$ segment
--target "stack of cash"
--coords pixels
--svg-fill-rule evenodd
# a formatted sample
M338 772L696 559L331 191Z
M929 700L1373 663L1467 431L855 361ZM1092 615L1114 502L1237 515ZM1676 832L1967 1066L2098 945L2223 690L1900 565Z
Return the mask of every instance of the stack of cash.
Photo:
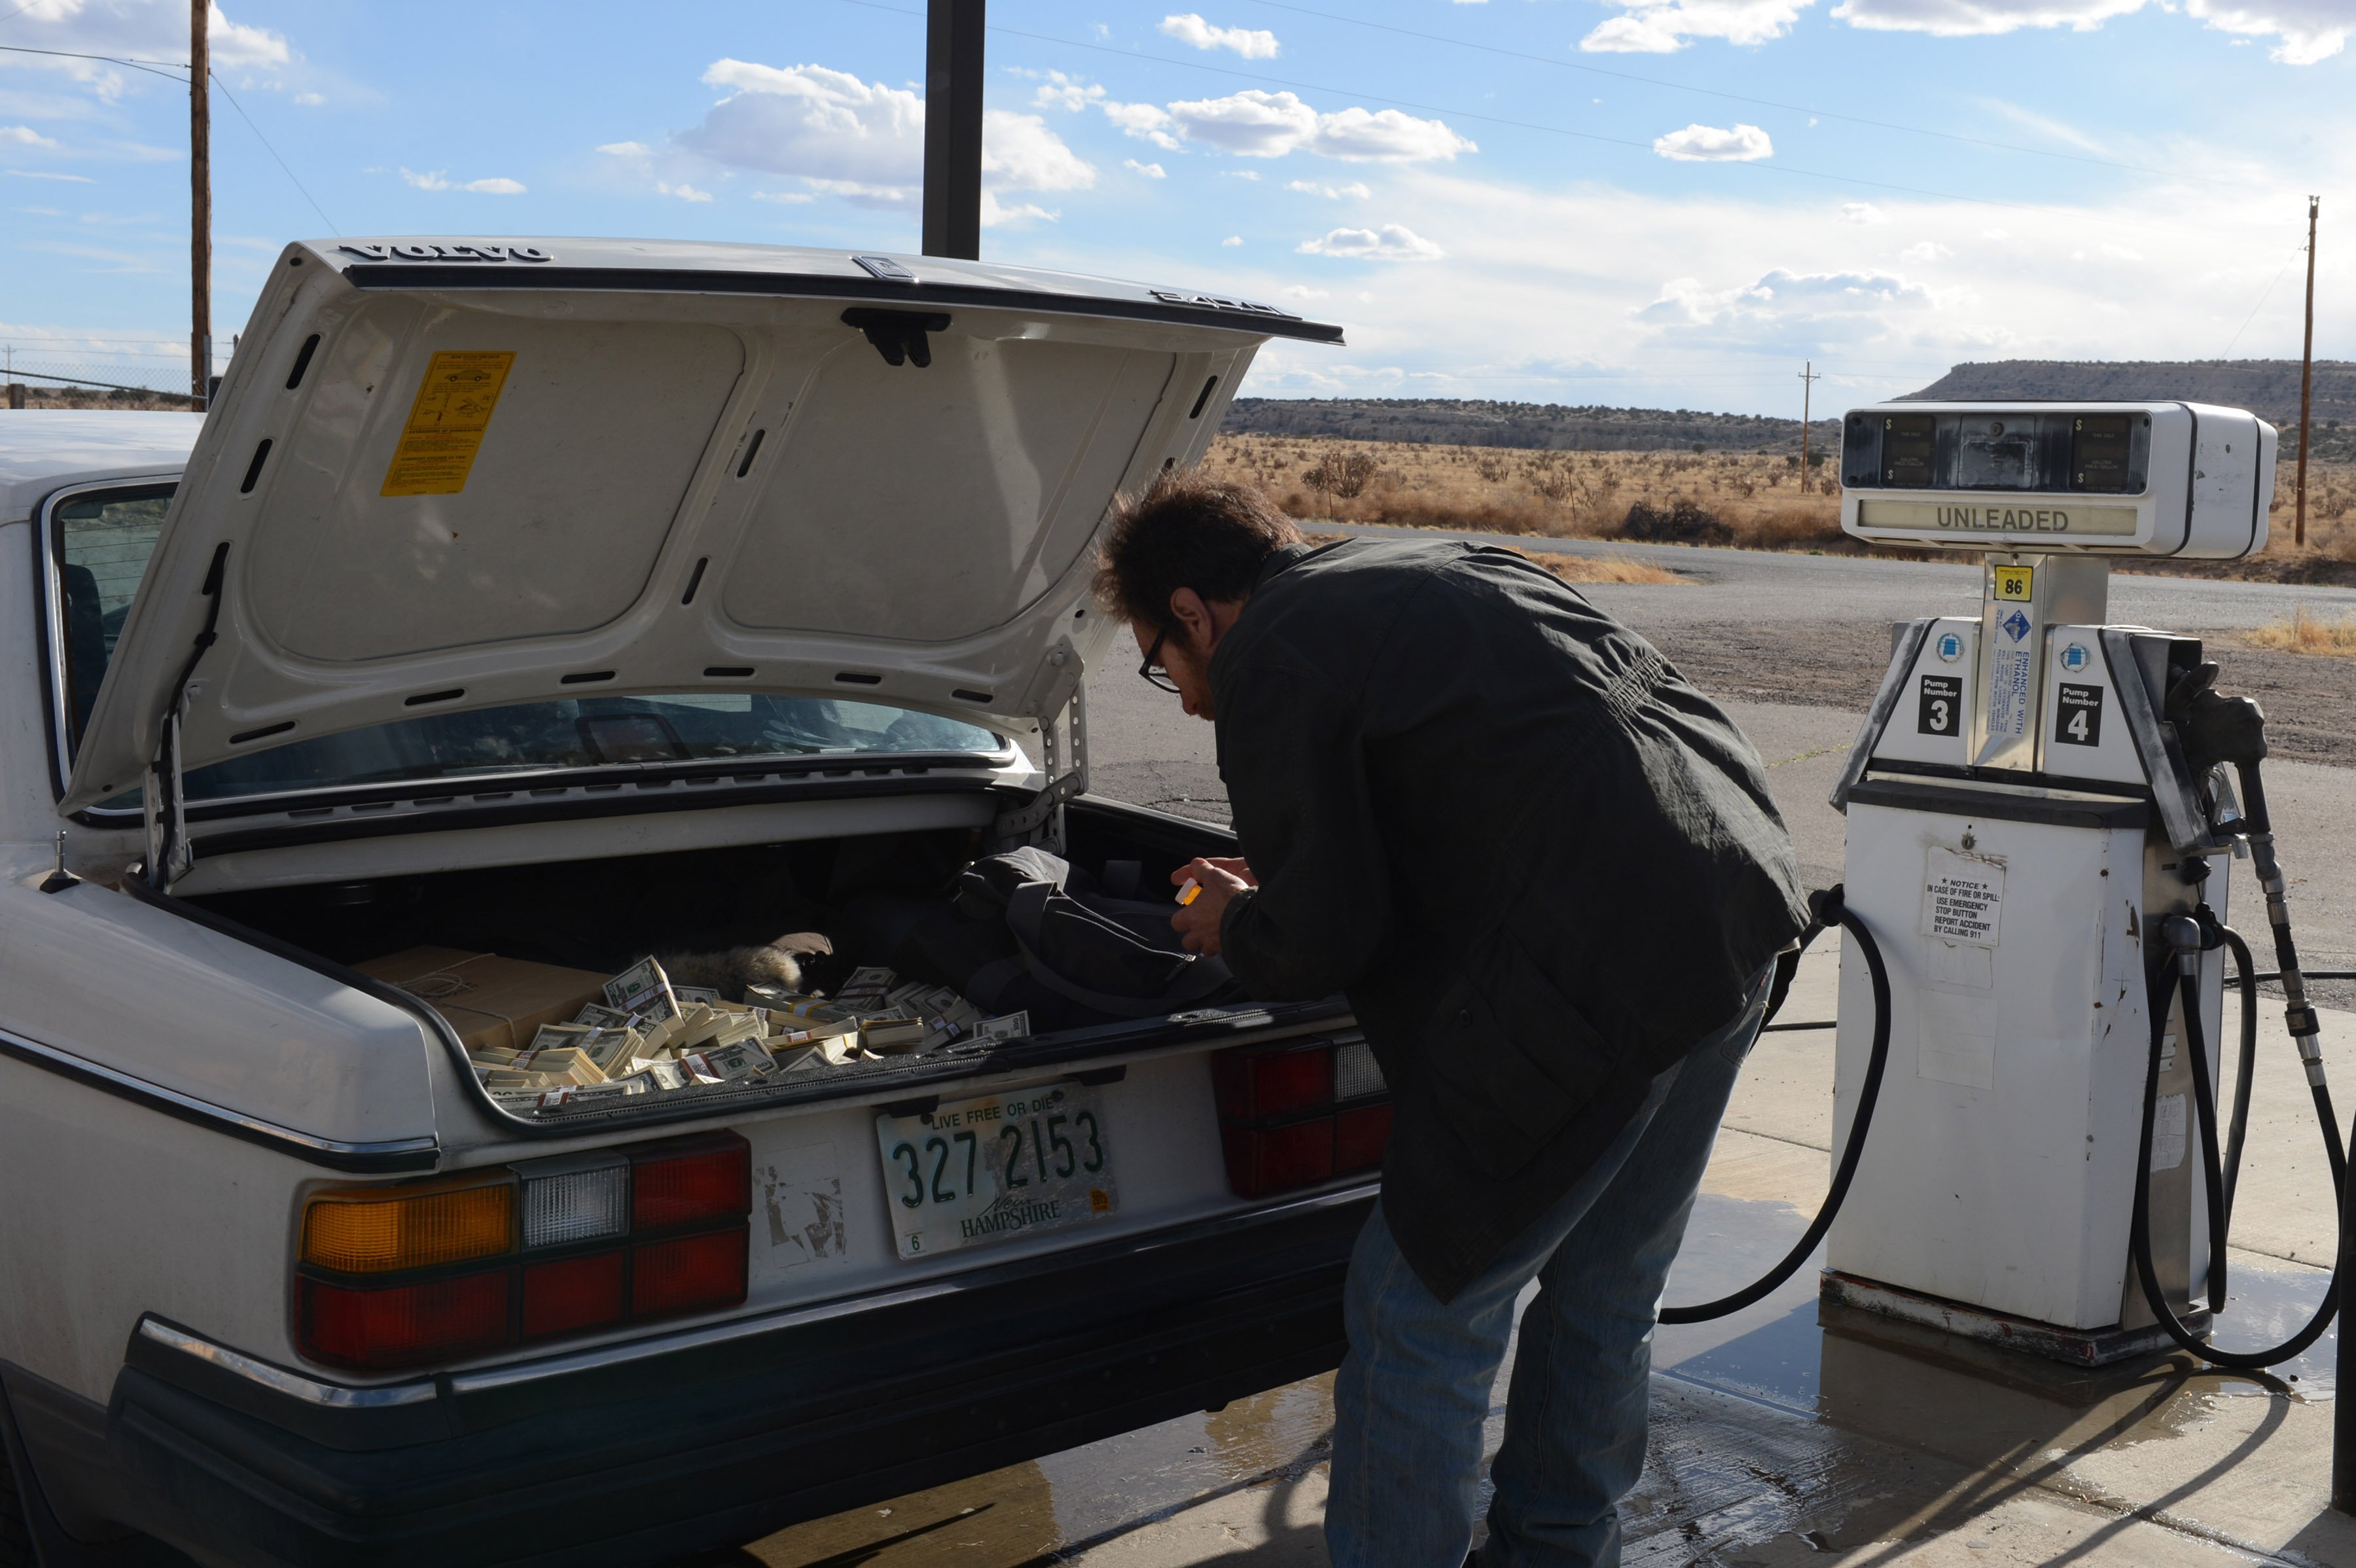
M830 997L754 986L751 1004L727 1001L717 991L673 985L659 962L648 957L605 983L603 1004L591 1004L568 1023L546 1025L521 1051L485 1047L471 1053L477 1074L496 1102L510 1110L544 1109L728 1083L767 1081L897 1054L921 1054L958 1041L994 1042L1031 1033L1027 1012L991 1020L951 988L900 980L888 967L861 968Z

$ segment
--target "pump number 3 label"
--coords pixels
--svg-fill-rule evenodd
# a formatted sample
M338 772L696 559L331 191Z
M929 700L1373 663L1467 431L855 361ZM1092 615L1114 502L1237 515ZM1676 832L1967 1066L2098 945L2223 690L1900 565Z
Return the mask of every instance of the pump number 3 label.
M1920 678L1918 717L1918 733L1925 736L1954 736L1960 733L1962 682L1958 676L1925 675Z
M1109 1148L1098 1094L1088 1088L1064 1082L954 1102L912 1115L878 1114L876 1122L887 1208L891 1214L898 1255L906 1260L1108 1219L1119 1208Z
M1995 857L1967 854L1935 846L1927 851L1920 935L1947 941L1993 948L1998 945L2005 874L2004 862Z

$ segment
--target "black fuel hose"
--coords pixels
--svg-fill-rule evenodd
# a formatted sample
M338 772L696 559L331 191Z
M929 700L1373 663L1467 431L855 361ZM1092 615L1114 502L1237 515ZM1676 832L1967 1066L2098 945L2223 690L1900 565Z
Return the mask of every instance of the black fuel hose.
M1855 940L1868 964L1874 1004L1874 1026L1867 1071L1848 1135L1825 1202L1801 1239L1774 1268L1745 1288L1713 1301L1692 1306L1665 1306L1656 1321L1669 1325L1692 1324L1721 1318L1762 1300L1793 1276L1820 1244L1841 1208L1858 1166L1887 1064L1892 1012L1890 986L1882 953L1863 921L1847 908L1842 886L1811 895L1812 920L1799 945L1802 952L1819 934L1836 922Z
M2314 1344L2329 1326L2339 1308L2340 1277L2335 1269L2321 1302L2306 1326L2280 1345L2254 1351L2222 1350L2200 1339L2177 1317L2158 1277L2150 1239L2150 1165L2162 1057L2173 992L2182 1002L2188 1066L2193 1077L2210 1221L2209 1294L2212 1313L2223 1307L2229 1205L2224 1173L2220 1167L2214 1101L2210 1086L2205 1026L2201 1014L2197 954L2210 945L2194 917L2174 916L2158 922L2173 950L2154 962L2148 993L2152 1017L2131 1226L2131 1254L2147 1301L2163 1332L2179 1347L2212 1365L2237 1370L2258 1370L2295 1358ZM2339 1147L2339 1128L2326 1122L2326 1147ZM2335 1167L2334 1197L2344 1203L2344 1176ZM2231 933L2209 920L2219 944ZM2244 967L2245 1009L2254 983ZM2235 955L2246 965L2246 944ZM2246 1101L2237 1090L2237 1111Z

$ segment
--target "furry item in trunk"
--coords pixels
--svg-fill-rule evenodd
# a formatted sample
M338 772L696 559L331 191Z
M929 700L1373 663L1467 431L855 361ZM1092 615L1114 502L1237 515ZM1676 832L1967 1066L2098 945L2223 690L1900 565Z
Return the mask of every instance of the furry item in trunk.
M780 937L765 945L738 947L714 952L659 954L656 960L673 984L717 990L727 1001L744 1002L748 986L758 985L793 992L800 991L803 977L799 958L803 955L828 955L833 952L831 940L820 933L802 932Z

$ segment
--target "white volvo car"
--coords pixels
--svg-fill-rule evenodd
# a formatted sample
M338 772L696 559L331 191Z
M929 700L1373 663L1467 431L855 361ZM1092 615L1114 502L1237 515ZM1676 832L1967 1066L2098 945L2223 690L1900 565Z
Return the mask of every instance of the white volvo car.
M1087 795L1082 680L1114 634L1086 591L1108 502L1200 456L1259 344L1341 335L1251 301L961 262L720 245L556 241L295 243L281 255L210 414L0 413L0 1565L637 1563L701 1550L1223 1402L1337 1364L1344 1263L1374 1197L1388 1103L1343 1004L1226 1005L655 1093L520 1107L484 1087L447 1004L362 971L421 948L574 969L841 922L861 897L927 898L975 854L1030 842L1147 883L1230 840L1215 829ZM962 1225L1029 1169L1044 1184L1079 1165L1091 1199Z

